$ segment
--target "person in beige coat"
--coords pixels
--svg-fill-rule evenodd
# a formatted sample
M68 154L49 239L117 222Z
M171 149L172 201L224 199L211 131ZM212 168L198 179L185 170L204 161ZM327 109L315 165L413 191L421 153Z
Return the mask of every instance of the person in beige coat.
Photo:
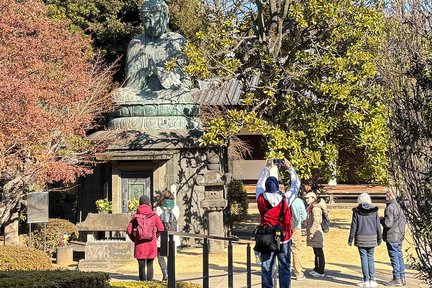
M323 233L321 225L322 221L322 211L327 209L325 201L322 198L319 202L316 195L314 192L310 192L305 196L305 200L308 206L306 210L307 210L306 227L307 241L306 242L308 246L313 248L315 257L314 266L315 266L313 270L309 272L309 275L316 277L324 277L325 275L324 271L325 267L325 260L323 248L324 244L324 240Z

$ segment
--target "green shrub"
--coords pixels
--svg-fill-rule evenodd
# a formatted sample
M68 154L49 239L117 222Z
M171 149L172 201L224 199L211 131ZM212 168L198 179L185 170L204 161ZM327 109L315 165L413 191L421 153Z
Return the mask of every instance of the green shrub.
M50 259L47 254L41 251L31 248L24 246L19 246L15 245L13 246L0 246L0 271L17 270L47 270L52 268L52 265ZM1 288L5 286L0 285Z
M47 234L46 232L47 240L47 252L51 255L55 252L58 246L65 245L62 243L66 235L69 241L78 238L78 231L75 225L67 220L61 219L49 219L47 226ZM35 226L31 241L32 241L32 246L40 250L44 250L44 239L45 233L44 228L44 224L37 224Z
M0 272L0 287L4 288L19 287L57 288L99 288L110 287L108 281L109 277L107 273L93 272L84 272L73 270L52 270L50 271L14 271Z
M248 207L248 203L247 192L244 186L242 181L235 179L233 179L228 185L227 195L230 212L230 221L231 223L235 222L239 222L243 220L247 214Z
M167 286L167 282L163 282L155 281L150 282L130 281L111 281L110 284L112 287L123 288L166 288ZM176 288L201 288L202 286L198 284L194 284L189 282L180 282L176 283Z

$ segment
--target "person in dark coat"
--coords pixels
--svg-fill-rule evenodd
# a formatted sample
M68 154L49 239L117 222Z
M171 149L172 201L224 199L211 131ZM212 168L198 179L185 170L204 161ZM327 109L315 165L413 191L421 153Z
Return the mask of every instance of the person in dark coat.
M162 222L155 212L152 211L152 207L150 203L150 198L146 195L142 195L139 200L140 205L137 210L137 213L133 215L131 220L127 228L127 233L130 238L135 244L134 253L134 257L138 260L139 272L139 277L140 281L152 281L154 273L153 270L153 262L154 258L156 258L158 254L156 241L160 234L160 232L164 230L164 226ZM136 229L138 225L137 218L141 215L145 215L146 217L150 217L154 219L154 234L152 240L139 240L138 237L135 237Z
M395 195L392 191L388 190L386 192L386 207L384 215L385 216L380 219L384 229L383 235L383 239L386 243L388 252L393 270L393 279L386 284L388 286L402 286L406 285L405 276L405 266L402 251L402 243L405 237L406 219L404 212L397 200Z
M377 287L377 283L375 279L374 251L376 246L380 245L382 241L382 233L379 216L378 215L378 207L372 205L370 196L366 193L362 193L357 200L358 206L353 209L352 220L348 242L350 246L354 243L358 248L360 256L363 276L363 282L358 283L357 286L361 287L372 288Z

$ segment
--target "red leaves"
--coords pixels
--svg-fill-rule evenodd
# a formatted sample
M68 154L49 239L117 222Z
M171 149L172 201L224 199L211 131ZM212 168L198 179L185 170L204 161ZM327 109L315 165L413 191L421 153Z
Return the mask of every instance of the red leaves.
M93 127L93 119L109 108L111 104L108 93L111 75L109 71L97 68L90 62L94 56L91 50L89 38L80 33L70 32L66 23L48 18L44 4L40 1L34 0L19 1L11 0L0 0L0 153L0 177L4 179L5 175L27 174L31 173L35 175L34 181L39 184L55 181L73 181L77 176L90 172L83 162L82 154L88 159L93 152L93 147L87 145L71 146L69 140L82 138L86 129Z

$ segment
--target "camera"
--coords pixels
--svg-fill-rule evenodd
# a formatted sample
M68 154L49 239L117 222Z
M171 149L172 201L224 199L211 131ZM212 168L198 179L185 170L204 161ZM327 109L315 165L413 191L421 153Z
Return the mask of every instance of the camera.
M273 159L273 163L279 168L283 166L284 162L284 159Z

